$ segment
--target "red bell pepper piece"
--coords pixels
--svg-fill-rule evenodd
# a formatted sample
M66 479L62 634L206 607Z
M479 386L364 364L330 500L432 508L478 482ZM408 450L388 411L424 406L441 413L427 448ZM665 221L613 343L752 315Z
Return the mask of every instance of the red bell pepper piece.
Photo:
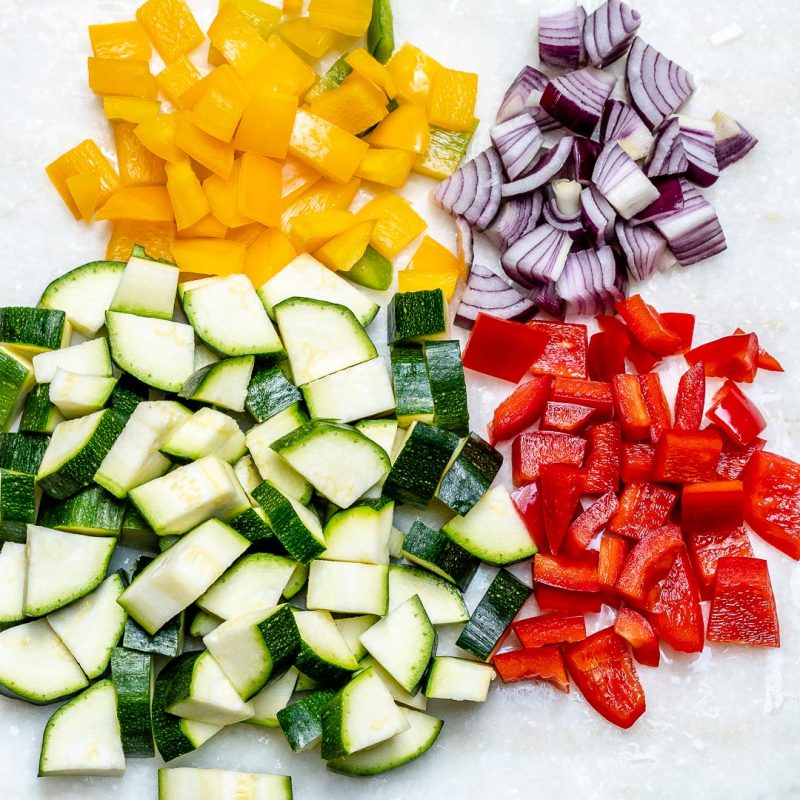
M744 501L743 485L740 480L688 484L683 486L681 506L681 523L684 531L737 528L742 525Z
M524 648L536 648L551 644L569 643L586 639L586 631L585 620L582 614L569 614L564 612L541 615L518 620L511 627Z
M546 611L567 612L576 614L595 613L600 611L603 599L599 593L592 593L568 591L544 585L534 585L534 594L539 610Z
M585 473L585 482L584 491L588 494L599 494L611 491L617 491L619 486L621 439L622 435L619 423L615 422L609 422L594 426L586 432L587 450L584 469Z
M614 375L625 373L625 358L628 352L630 339L628 333L620 329L613 329L606 331L601 331L592 335L589 341L588 352L588 368L589 378L593 380L609 382Z
M702 361L693 365L680 379L675 402L675 417L674 428L678 430L693 431L699 430L702 421L706 387L706 379L704 365Z
M564 556L555 556L537 555L533 561L533 579L535 584L543 584L551 587L569 591L591 593L600 591L598 579L598 551L586 551L576 558L571 558Z
M630 550L630 543L624 539L613 536L603 535L600 541L598 568L598 580L602 589L608 591L614 590Z
M511 495L511 499L520 515L537 547L537 551L541 553L550 553L544 526L544 519L542 509L541 494L538 483L534 482L523 486L515 490Z
M550 552L554 554L558 553L583 491L584 475L580 468L567 464L542 464L540 480L542 496L542 508L544 521Z
M540 426L541 430L553 430L568 433L578 433L583 430L596 413L595 408L568 403L548 402L545 407Z
M681 546L669 572L661 585L660 593L651 613L649 619L658 637L664 640L676 650L682 652L701 652L704 644L704 626L696 577L693 572L690 560L685 548Z
M800 464L778 455L763 451L754 453L742 474L745 497L745 521L763 539L796 560L800 560Z
M693 531L687 534L687 545L690 552L700 586L701 596L707 600L711 597L718 563L721 558L732 557L753 557L753 551L747 534L742 526L728 530Z
M741 390L733 381L727 380L712 398L712 404L705 416L723 430L736 443L743 446L748 444L760 434L766 427L766 421L757 407Z
M664 431L672 428L672 421L670 408L662 387L660 376L656 373L645 373L637 376L644 404L650 419L650 438L655 444Z
M597 381L592 381L570 378L556 377L553 382L550 397L550 401L572 403L591 407L596 409L601 417L610 419L613 412L613 398L610 384Z
M637 375L615 375L611 382L614 407L626 440L631 441L647 440L650 435L651 420L642 393L640 384Z
M624 320L633 336L646 348L653 353L663 356L676 354L681 348L683 343L680 336L667 326L659 313L645 302L640 295L633 295L625 300L618 301L615 306L616 311Z
M681 345L675 354L683 354L691 349L695 325L695 316L687 313L667 312L662 312L661 317L664 324L671 330L678 335L681 340Z
M676 552L684 546L680 529L677 525L668 524L637 542L627 557L616 585L616 591L623 597L638 607L647 607L649 591L659 578L663 577L672 565Z
M621 454L620 476L625 483L648 481L651 476L655 450L653 445L641 443L623 443Z
M709 641L770 647L780 647L780 636L777 612L766 560L748 557L726 558L719 559L707 630L707 637Z
M671 483L680 483L713 480L722 447L722 436L711 427L698 431L666 431L659 440L656 446L652 474L653 480Z
M534 319L525 324L544 337L545 344L543 350L530 367L530 371L535 374L582 378L587 378L587 329L585 325Z
M633 337L628 328L622 321L615 317L602 315L595 318L602 332L610 332L615 331L624 335L628 341L626 357L633 365L637 372L644 373L651 371L662 358L648 350L637 340Z
M584 551L595 537L606 525L618 508L618 502L615 492L609 491L594 502L570 524L564 542L564 550L568 556L577 557Z
M552 379L546 376L535 376L515 389L508 397L499 404L495 410L492 421L488 427L489 442L493 445L500 441L509 439L533 425L540 417L549 396Z
M634 659L639 663L646 666L658 667L660 659L660 651L657 637L649 621L639 613L624 606L619 612L614 625L614 631L620 636L627 641L631 648Z
M642 539L667 524L679 494L671 488L649 482L629 483L623 491L619 499L619 508L608 525L609 532L637 540Z
M563 692L569 692L569 680L560 648L554 645L532 649L512 650L494 655L493 664L503 682L507 683L534 678L544 680Z
M546 431L535 431L517 436L512 444L512 472L513 482L517 486L538 480L543 464L569 464L579 467L583 461L586 444L582 438L565 433Z
M611 627L594 634L583 641L565 647L564 656L569 674L591 706L610 722L624 729L630 728L645 711L645 698L635 665L625 642Z
M784 369L778 360L768 352L759 344L758 357L758 368L768 371L784 372ZM734 331L734 335L741 334L745 334L745 330L738 328Z
M479 313L471 332L463 356L464 367L514 383L518 383L541 353L546 342L543 335L521 323L505 320L483 313Z
M694 348L684 355L690 366L702 361L705 367L706 376L726 378L739 382L751 383L755 378L758 367L758 340L756 334L745 334L724 337Z
M757 437L745 446L740 446L725 437L723 441L723 447L717 467L717 477L726 480L739 479L743 471L753 454L758 451L763 450L766 445L766 440Z

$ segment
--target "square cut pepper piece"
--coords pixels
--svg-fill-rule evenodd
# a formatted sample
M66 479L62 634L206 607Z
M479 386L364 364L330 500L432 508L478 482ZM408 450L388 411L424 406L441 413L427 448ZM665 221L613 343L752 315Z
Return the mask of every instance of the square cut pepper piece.
M328 53L337 41L337 33L331 30L313 26L306 16L284 21L277 28L278 33L288 42L299 50L316 59L321 58Z
M187 119L179 119L175 136L175 145L188 156L201 164L215 174L223 178L229 177L233 168L234 156L234 148L232 144L223 142L202 130Z
M534 594L538 607L541 612L551 611L573 613L577 614L596 613L601 610L603 598L600 592L595 593L577 592L560 589L540 584L534 587Z
M531 366L531 371L535 374L547 374L564 377L585 379L587 375L587 330L585 325L534 320L525 323L546 336L546 344L542 353Z
M691 366L703 361L706 375L730 379L737 382L752 383L756 376L758 368L759 352L758 337L754 334L740 334L721 338L694 348L683 355Z
M198 222L210 213L210 208L201 184L188 160L166 166L167 180L166 187L172 204L178 230L182 230L190 227Z
M372 0L309 0L308 13L312 25L337 31L351 37L358 37L365 34L372 17Z
M533 566L533 578L534 582L563 590L587 593L599 592L600 588L598 580L598 551L588 551L575 558L571 558L564 556L537 555L534 559Z
M427 152L430 142L430 131L424 106L413 103L403 105L391 112L371 131L364 138L372 147L381 148L398 149L419 155Z
M234 139L234 147L238 150L254 152L265 157L283 159L287 153L298 107L297 97L275 92L254 95L244 108Z
M550 400L554 402L568 402L595 408L600 416L609 420L613 414L614 406L613 396L610 384L605 382L584 380L578 378L556 377L553 381Z
M477 97L478 81L478 74L440 68L433 76L427 102L428 121L433 125L455 131L466 131L471 129L475 115L475 105Z
M284 208L281 220L281 228L286 234L290 231L291 221L295 216L330 210L342 210L349 207L361 184L360 179L354 177L347 184L340 184L322 177L307 189L292 200L287 202L286 197L283 198Z
M722 449L722 436L712 428L707 428L700 431L665 431L656 446L652 474L653 480L668 483L680 483L708 481L713 479Z
M312 252L320 248L327 242L355 225L355 218L352 212L334 209L295 216L292 220L289 238L295 249L301 252Z
M398 291L405 292L423 291L436 289L440 289L448 301L452 298L459 280L459 274L456 270L440 271L431 271L411 270L407 268L398 272Z
M667 523L678 498L678 493L671 488L648 482L627 484L620 497L618 510L611 519L608 528L609 532L634 539L644 538Z
M224 142L231 142L250 98L249 94L232 68L226 64L217 68L197 85L203 87L192 108L189 118L198 128Z
M500 441L507 440L520 433L538 421L545 407L550 391L552 380L549 376L535 376L519 386L506 398L498 405L494 412L492 421L488 426L489 442L493 445Z
M364 155L356 171L356 176L369 181L394 188L402 188L408 179L415 157L413 153L397 149L388 149L370 148Z
M354 72L369 80L381 89L388 99L393 99L397 96L398 90L393 77L385 65L381 63L363 48L357 48L346 55L345 60L352 68Z
M329 122L354 135L360 134L377 124L388 114L385 95L378 87L359 75L356 80L347 79L340 87L324 93L312 101L309 107L309 112Z
M619 486L621 449L622 445L622 437L620 425L616 420L591 427L586 433L587 445L587 450L584 468L586 474L584 490L588 494L596 495L611 491L616 492Z
M181 272L208 275L227 275L244 272L246 248L244 244L234 241L210 239L183 239L173 241L171 249L174 260L180 268Z
M232 6L239 10L257 29L263 38L267 39L281 20L281 9L263 0L221 0L220 5ZM291 11L285 8L285 14L299 14L301 10Z
M167 65L181 56L190 52L202 43L205 38L188 5L182 0L148 0L136 11L136 18L146 31L154 46Z
M170 163L177 163L187 157L176 143L178 128L181 118L179 114L161 114L154 118L141 123L135 127L134 134L146 149L159 158Z
M621 450L620 477L626 483L650 481L655 451L654 445L642 443L624 443Z
M116 95L156 99L158 91L158 87L155 78L150 71L148 62L125 59L104 59L93 57L88 57L88 74L89 86L96 95Z
M669 573L677 552L683 548L683 541L680 526L668 524L651 533L636 543L626 558L615 587L618 594L627 601L640 608L648 608L650 599L650 595L659 580Z
M250 225L253 221L242 213L239 206L239 178L241 167L241 158L234 161L231 173L227 178L223 178L218 175L210 175L203 183L203 189L210 206L212 214L225 225L230 228L237 228Z
M569 680L560 647L553 645L527 649L511 650L496 654L493 658L492 663L501 679L505 683L533 679L539 679L545 681L561 691L569 692Z
M347 272L360 260L366 251L375 221L369 220L354 225L331 239L316 251L314 255L319 261L332 270Z
M65 178L67 187L80 214L81 219L89 223L98 205L101 194L100 179L96 174L79 174Z
M297 254L293 246L280 230L273 228L268 228L262 232L254 242L247 247L245 259L245 273L250 279L254 287L258 288L294 259Z
M561 433L544 431L534 431L529 433L523 433L514 440L512 447L512 468L513 482L517 486L538 480L543 464L570 464L578 467L582 464L586 445L585 441L579 437Z
M733 381L727 380L718 392L712 397L712 404L705 416L719 427L738 445L745 446L754 440L766 427L766 421L757 407L741 390Z
M165 185L167 178L163 159L155 155L148 150L134 132L136 126L132 123L117 123L114 127L114 135L120 181L124 185Z
M737 480L688 484L683 487L681 505L681 523L684 531L707 530L715 527L724 529L740 527L743 522L743 510L744 498L742 481Z
M731 529L716 529L688 532L686 536L688 550L691 556L699 583L702 597L709 600L712 595L718 562L723 557L754 556L748 535L743 527L736 527Z
M120 188L111 196L97 212L96 216L97 220L135 220L157 222L169 222L174 220L174 214L169 195L165 186L133 186Z
M183 54L155 76L159 89L176 108L184 108L180 99L183 94L200 81L200 73L188 57Z
M542 335L520 323L501 319L480 312L470 334L463 357L464 367L514 383L518 382L528 370L532 362L540 353L543 346L543 339Z
M217 15L210 25L208 32L211 45L233 68L243 78L247 77L268 54L267 44L257 28L234 4L221 4Z
M129 122L137 124L154 118L159 114L161 106L160 101L144 98L108 95L103 97L103 107L106 118L112 122Z
M393 79L400 97L409 102L425 105L429 95L432 81L435 75L444 68L441 64L418 48L409 43L405 43L395 51L385 66Z
M512 624L512 628L524 648L536 648L551 644L556 644L580 641L586 638L587 633L584 616L580 614L571 614L562 612L520 619Z
M152 53L151 44L143 27L136 21L90 25L88 30L94 56L103 59L129 59L141 61L149 61Z
M253 94L274 91L302 97L317 80L317 74L278 34L272 34L266 42L266 54L245 78L245 83Z
M356 217L357 221L377 220L370 242L371 246L386 258L392 259L426 229L426 222L413 208L407 200L392 192L386 191L370 201L357 212Z
M637 294L616 303L616 310L626 323L631 333L641 345L651 352L661 356L677 354L681 349L683 342L680 336L670 328L659 313L653 308L644 302L643 298Z
M723 447L717 467L717 478L721 480L732 480L739 479L750 460L755 453L765 448L767 442L761 438L755 438L748 445L742 446L724 437Z
M238 179L238 209L241 214L266 226L276 226L280 224L281 210L281 166L276 162L255 153L246 152L242 155Z
M141 244L149 257L174 262L171 250L171 246L177 233L174 222L149 222L130 220L121 220L113 222L112 231L106 250L106 260L126 261L130 258L134 245Z
M618 509L618 501L615 492L610 491L597 499L590 505L571 522L567 531L564 543L565 553L569 556L576 557L586 550L588 546L599 532L606 527L610 519Z
M642 392L642 388L637 375L624 375L616 375L612 378L611 385L616 414L620 422L624 436L627 441L639 441L650 438L651 420Z
M467 276L465 264L453 253L446 247L431 237L425 235L407 265L407 269L431 272L440 271L451 272L455 269L465 281Z

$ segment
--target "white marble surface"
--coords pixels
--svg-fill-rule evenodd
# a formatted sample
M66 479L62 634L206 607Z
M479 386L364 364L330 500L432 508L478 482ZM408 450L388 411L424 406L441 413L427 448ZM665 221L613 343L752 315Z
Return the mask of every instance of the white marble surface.
M417 800L434 793L453 798L579 797L594 800L634 798L776 800L800 796L800 567L756 540L756 554L768 558L782 625L783 648L770 652L712 645L695 657L666 652L660 669L640 668L649 710L630 732L611 727L589 709L577 692L565 696L544 685L495 686L485 707L431 702L430 710L445 717L446 726L432 752L412 766L373 780L348 778L327 773L317 753L293 756L279 733L242 725L229 729L177 764L292 773L297 798ZM755 329L788 369L786 375L762 374L750 392L766 413L771 448L800 457L800 330L797 258L800 253L797 157L800 138L800 70L796 55L800 18L793 3L782 0L639 0L644 38L691 70L699 85L688 111L706 117L719 107L737 117L762 139L747 161L731 168L709 193L719 212L731 249L709 263L655 278L641 290L661 309L697 313L699 341L727 333L736 325ZM3 304L35 303L44 285L56 274L103 255L107 231L74 222L46 180L43 166L82 138L93 137L111 154L112 140L98 103L86 86L87 24L132 18L135 0L4 0L0 6L0 102L3 124L0 133L0 287ZM505 87L525 62L535 63L534 30L539 0L394 0L397 40L409 39L450 66L481 73L478 116L490 121ZM5 800L131 800L156 796L156 761L131 760L125 779L35 779L42 727L51 711L0 698L0 799ZM471 379L473 425L478 431L509 385ZM453 244L447 220L426 200L431 183L418 178L408 190L438 238ZM745 35L724 47L712 48L707 37L730 23L739 23ZM192 2L204 28L213 15L212 0ZM472 607L482 593L487 576L482 574L467 596ZM672 386L681 367L675 363L664 370ZM489 141L485 123L476 138L476 148ZM605 617L592 620L593 628L608 623Z

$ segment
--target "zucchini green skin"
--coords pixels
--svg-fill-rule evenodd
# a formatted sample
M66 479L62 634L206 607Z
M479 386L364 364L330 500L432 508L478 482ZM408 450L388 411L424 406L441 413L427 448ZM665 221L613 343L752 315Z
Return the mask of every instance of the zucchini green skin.
M39 513L38 524L49 528L93 535L119 536L126 508L125 501L120 500L98 486L90 486L61 501L54 501L50 498L43 498Z
M260 423L269 419L290 406L301 401L302 397L300 392L286 377L282 369L278 366L256 368L251 378L246 397L245 406L252 416Z
M16 356L4 347L0 347L0 428L5 430L9 427L20 404L23 393L33 386L33 366L23 358Z
M434 424L441 428L452 431L462 436L469 432L469 416L466 385L459 342L454 340L435 342L425 342L423 348L434 407Z
M369 244L364 254L347 273L347 279L354 283L374 290L385 291L390 287L394 274L393 263L375 250ZM382 0L375 0L376 4Z
M172 705L191 696L195 665L198 658L204 651L198 650L182 654L174 659L171 663L175 670L169 683L166 699L167 708Z
M17 347L34 353L59 349L67 344L66 337L69 333L66 320L66 314L60 310L26 307L0 307L0 342L13 347Z
M488 660L503 634L533 591L506 570L502 568L497 574L465 626L456 642L457 646L484 661Z
M151 686L153 678L153 655L134 651L116 646L111 653L111 676L117 696L117 711L125 757L150 758L155 755L151 718Z
M29 474L0 469L0 541L8 541L20 543L26 543L26 525L35 522L36 517L35 502L35 477Z
M401 425L408 425L414 421L433 423L435 410L433 397L424 355L421 348L409 345L396 345L391 348L390 353L392 381L396 402L396 414Z
M480 564L480 559L470 554L440 531L436 531L417 518L403 541L403 554L407 560L431 571L456 585L463 592L467 590Z
M0 433L0 468L36 475L49 442L49 436L31 433Z
M341 56L315 84L311 88L306 96L306 100L310 102L312 99L341 86L352 71L352 68L346 60L346 53Z
M354 671L323 660L301 637L299 649L295 657L294 664L301 672L322 686L329 687L340 687L351 678Z
M164 667L155 680L151 707L152 723L152 729L156 747L163 760L167 762L196 749L194 745L184 733L181 727L181 718L168 713L166 710L172 685L180 669L180 663L177 659L170 662Z
M19 431L29 433L50 434L58 423L63 419L60 413L50 401L49 394L49 384L38 384L33 389L26 400L19 426Z
M231 527L251 542L264 546L276 546L277 549L282 549L273 531L268 523L258 514L254 508L250 508L237 515L227 523Z
M293 664L299 650L301 639L294 617L292 607L284 603L277 611L261 621L257 626L268 650L272 663L270 679L285 673Z
M465 515L489 489L503 464L503 457L501 453L476 434L472 433L464 441L455 458L445 472L434 495L458 515Z
M391 56L395 47L393 24L393 17L390 0L373 0L373 7L371 20L367 32L367 39L368 51L381 63L385 64Z
M112 410L125 419L129 418L139 404L148 400L149 396L149 389L144 383L129 375L123 373L112 391L108 405Z
M389 345L432 337L441 336L447 329L447 306L442 289L404 292L395 294L387 308L387 336Z
M322 733L322 711L336 694L333 690L318 690L277 712L277 719L289 745L293 752L301 752L321 737Z
M149 526L146 521L132 504L128 503L124 513L120 531L121 543L139 550L148 550L154 552L158 551L158 538Z

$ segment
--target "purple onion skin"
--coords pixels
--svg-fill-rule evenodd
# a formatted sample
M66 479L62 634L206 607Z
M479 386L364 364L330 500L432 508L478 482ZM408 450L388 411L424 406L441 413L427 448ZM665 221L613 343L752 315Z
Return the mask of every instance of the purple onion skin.
M745 157L758 143L758 139L737 121L721 112L716 112L712 118L716 126L715 143L715 155L719 170L723 170ZM736 130L732 135L728 129Z
M690 166L684 148L679 118L675 117L664 122L655 132L655 137L652 154L645 168L645 174L651 178L666 176L680 176L685 174Z
M616 80L611 76L588 69L583 69L553 78L545 88L541 98L541 106L552 116L573 132L589 138L597 126L605 104L613 90Z
M528 193L542 186L561 172L570 157L573 144L573 137L568 136L562 138L554 147L541 153L530 174L524 178L502 185L502 197L511 197Z
M522 113L526 112L531 114L542 132L554 130L560 127L560 123L554 119L541 108L538 102L538 98L550 79L538 70L530 66L525 66L512 83L506 93L497 114L496 124L500 124ZM536 101L531 97L536 92Z
M681 118L681 134L683 141L683 146L688 162L687 177L701 187L708 187L717 181L719 177L719 169L716 158L714 134L713 129L695 127Z
M562 270L571 246L571 240L568 232L558 230L544 223L519 239L516 243L503 254L501 264L507 276L528 289L541 282L557 280Z
M568 179L575 180L585 186L592 185L591 177L596 161L602 149L602 144L583 137L574 137L571 157L564 171Z
M501 198L503 174L500 158L494 149L490 148L461 166L449 177L442 182L434 193L434 201L443 209L454 216L462 216L474 227L479 230L485 229L494 218L499 208Z
M561 13L546 15L540 13L538 37L540 63L555 69L573 70L579 67L585 54L583 39L583 27L585 19L585 11L577 6Z
M535 228L540 218L543 204L543 197L541 189L531 193L509 198L502 202L498 213L492 223L484 232L489 239L502 254L522 236Z
M625 278L618 268L615 255L610 247L603 247L598 250L583 250L570 253L564 270L556 285L556 290L565 300L568 312L593 315L612 312L616 301L624 299Z
M524 321L535 315L537 310L532 300L521 294L493 271L479 264L474 264L464 293L455 316L454 324L466 329L471 329L479 313L485 313L503 319L515 321Z
M652 181L659 192L659 198L628 221L628 225L635 226L650 222L683 208L684 202L684 196L681 181L678 177L670 177Z
M595 67L602 68L618 60L627 52L639 28L641 21L640 14L619 0L608 0L587 18L583 31L583 41L588 58Z
M594 186L588 186L581 191L581 212L585 231L593 237L589 246L600 247L612 242L614 237L614 225L617 215L615 210Z
M563 299L558 296L556 289L556 284L552 282L548 282L537 285L530 291L530 297L539 309L554 318L563 321L566 316L566 304Z
M649 226L645 225L634 227L619 220L615 228L617 239L624 254L628 273L634 280L644 280L650 277L656 270L664 254L666 247L666 243L662 236Z
M533 117L528 112L524 112L519 115L490 129L490 138L502 161L505 173L509 180L515 180L528 174L533 166L542 143L543 137Z

